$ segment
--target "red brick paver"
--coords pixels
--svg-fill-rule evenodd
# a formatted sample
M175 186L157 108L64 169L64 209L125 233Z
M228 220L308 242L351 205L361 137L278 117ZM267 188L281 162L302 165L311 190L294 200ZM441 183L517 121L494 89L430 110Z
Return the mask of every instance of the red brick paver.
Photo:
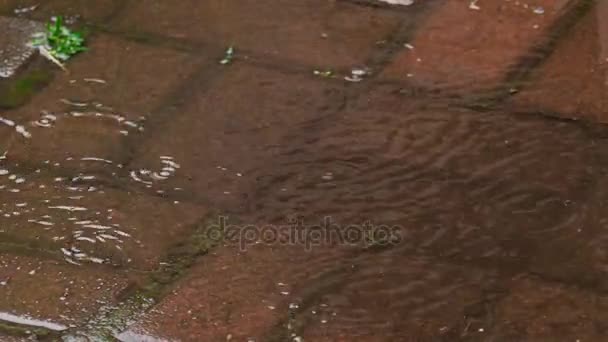
M496 328L489 333L500 339L519 340L553 340L557 337L555 329L559 331L560 340L583 341L590 341L601 340L605 334L605 322L608 310L608 302L604 296L578 289L574 289L557 283L545 282L541 280L527 277L519 277L512 281L510 293L498 303L494 312Z
M605 23L605 19L608 12L608 6L606 2L598 2L595 11L590 11L567 36L562 37L555 51L546 63L533 73L531 80L524 85L524 90L519 94L515 96L511 103L515 105L519 110L544 112L548 114L565 117L589 119L602 122L608 122L608 58L608 29Z
M405 19L400 13L357 6L344 1L304 0L295 2L289 1L259 0L227 1L217 0L201 2L196 0L188 0L176 3L170 2L144 1L130 2L122 17L111 25L123 30L155 33L161 35L206 43L218 47L233 45L238 49L243 49L262 55L270 56L314 66L334 68L339 67L348 67L365 62L378 41L382 40L398 27L400 20Z
M199 198L213 198L214 204L231 203L242 198L247 185L255 180L250 174L264 158L271 158L277 151L277 147L291 140L290 131L295 128L331 115L344 102L341 84L316 78L312 75L292 75L266 69L236 64L225 71L210 90L193 93L185 104L166 112L158 122L150 123L150 130L145 132L145 143L137 150L131 167L136 168L155 163L159 155L171 155L182 164L182 178L167 182L172 187L179 187Z
M562 115L602 119L604 109L606 34L599 16L606 11L599 5L564 37L553 36L572 13L571 1L478 0L472 9L468 0L418 1L412 6L379 5L372 1L329 0L275 1L101 1L95 5L79 0L45 2L24 17L43 18L53 14L81 14L91 25L90 50L68 62L68 74L53 68L51 83L23 106L1 112L0 130L0 288L9 295L0 304L0 311L72 327L76 331L110 334L123 329L122 340L141 341L148 337L177 341L283 341L504 340L546 339L563 336L573 341L602 339L606 305L601 294L607 289L605 241L605 133L599 124L591 129L566 121L518 115L509 112L558 112ZM248 236L228 236L211 250L200 219L216 212L230 214L233 224L287 223L287 218L300 218L312 226L329 216L338 225L334 234L355 233L356 245L343 240L318 241L310 250L297 241L264 241L258 226L255 241ZM338 77L314 76L312 69L363 67L368 62L389 66L380 74L353 85ZM481 111L467 99L514 83L525 86L509 102L490 96L497 108ZM394 245L364 239L362 222L394 227ZM153 291L158 304L140 317L140 303L111 308L125 299L130 304ZM226 66L218 63L225 47L236 46L236 58ZM17 2L0 0L1 11L13 10ZM305 233L320 232L308 226Z
M192 341L208 341L225 340L229 335L236 340L252 339L263 342L265 337L275 329L282 331L290 312L296 309L301 298L292 292L310 279L315 279L340 265L340 253L325 253L307 252L299 246L284 247L259 245L250 247L247 251L240 252L233 246L219 249L201 259L197 266L192 269L189 276L178 284L170 295L140 322L130 328L131 332L147 335L158 336L171 340Z
M101 306L115 304L117 295L129 285L129 279L101 267L80 267L60 261L43 260L29 257L0 254L0 289L5 294L0 305L0 312L42 321L46 321L67 327L84 323L88 318L92 317Z
M531 3L520 1L491 0L478 2L479 10L469 9L470 0L445 1L443 5L431 14L427 20L417 27L415 36L408 47L403 47L403 50L383 73L384 78L396 80L405 80L419 86L430 88L438 88L461 94L477 90L491 88L498 86L508 71L518 63L519 59L527 54L529 49L542 42L545 32L559 17L568 0L544 0ZM537 8L542 8L544 14L537 14L533 11Z

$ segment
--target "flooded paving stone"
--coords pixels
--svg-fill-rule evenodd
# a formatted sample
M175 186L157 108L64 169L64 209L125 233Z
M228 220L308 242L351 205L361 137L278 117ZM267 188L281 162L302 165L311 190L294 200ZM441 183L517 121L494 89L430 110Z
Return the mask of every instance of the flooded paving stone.
M171 156L181 165L179 173L184 177L168 181L166 190L180 188L199 197L210 197L218 205L232 201L241 194L238 188L248 181L248 171L257 166L261 156L271 157L278 146L288 143L290 127L304 126L309 122L319 120L333 113L343 100L341 86L325 82L308 75L287 75L279 72L242 65L234 65L212 88L193 97L188 102L157 119L153 118L148 122L144 140L134 153L135 157L129 167L133 169L148 168L152 164L158 164L158 156ZM286 84L294 85L287 89Z
M0 322L7 322L45 328L52 331L61 331L82 323L95 314L98 309L105 305L112 305L116 303L116 296L129 285L130 280L122 275L97 267L79 267L60 262L39 259L23 256L16 256L3 253L0 256L0 290L3 294L3 299L0 303Z
M539 248L546 256L559 254L561 249L547 243L563 234L570 237L592 212L582 203L590 199L587 183L602 167L593 161L602 153L594 137L572 124L525 117L506 116L501 112L479 114L464 110L422 109L413 101L400 97L387 90L369 96L348 108L344 116L338 116L310 128L289 131L290 145L277 151L268 161L273 171L260 169L250 175L258 180L249 192L255 194L255 201L249 201L248 207L256 222L284 222L286 217L299 217L309 224L321 222L326 216L341 227L370 221L375 225L401 226L403 242L397 247L405 250L419 251L482 263L491 261L520 268L539 255ZM324 180L322 176L330 170L334 176L331 181Z
M512 99L511 103L519 110L544 113L568 118L585 119L607 123L608 99L606 99L608 74L608 29L603 21L608 13L608 7L606 3L600 1L574 28L570 33L560 39L554 52L544 65L533 73L531 79L523 85L523 90Z
M515 278L508 284L509 291L504 298L497 303L493 311L494 318L492 324L488 327L489 338L500 340L538 340L553 339L559 335L562 340L583 341L591 341L601 339L605 336L606 324L606 313L608 309L608 302L603 294L591 292L550 281L545 281L541 279L522 275Z
M58 73L47 89L33 98L26 106L2 113L3 117L25 128L32 135L26 139L17 135L4 149L10 151L15 159L22 158L30 163L41 163L46 161L61 162L67 158L95 157L110 160L118 164L125 158L124 137L140 134L145 128L145 120L153 109L160 105L174 88L183 81L194 68L193 58L171 51L154 48L119 40L104 35L98 36L90 42L89 51L69 63L69 73ZM145 59L146 63L128 57L131 53ZM162 82L157 82L156 77L162 78Z
M479 2L480 10L470 10L468 1L447 1L417 27L414 39L409 43L413 49L404 46L402 51L388 68L383 71L382 78L406 81L423 87L436 88L459 94L498 86L511 67L516 67L520 58L526 56L530 49L541 42L548 28L560 17L561 11L568 1L543 0L528 4L524 1L489 1ZM539 6L544 9L544 15L536 14L533 10Z
M268 0L259 1L207 1L203 4L195 0L188 0L177 3L150 1L130 2L121 17L112 24L119 29L136 32L146 32L210 44L214 46L235 46L237 50L242 49L263 55L274 56L304 64L334 67L350 67L354 64L364 64L375 47L376 42L384 39L397 28L401 20L408 19L404 14L358 6L339 1L311 0L295 2L280 2Z
M0 219L3 223L0 235L6 234L18 237L22 240L31 240L54 249L67 264L112 264L130 268L155 269L169 247L189 235L193 226L205 213L204 209L183 203L177 204L158 197L149 196L127 190L123 191L96 183L96 175L76 174L72 177L51 177L36 173L25 175L10 172L0 178ZM3 167L10 169L10 165L3 163Z
M337 341L346 340L387 341L401 340L424 341L450 339L456 329L460 333L466 316L472 314L470 308L486 301L496 289L497 272L447 264L436 259L417 256L409 257L393 251L369 255L352 262L352 271L345 278L340 286L322 293L315 299L314 304L296 313L291 325L296 327L291 333L302 337L304 341ZM316 285L306 283L295 286L301 289Z
M28 121L26 127L29 138L21 136L15 132L11 132L14 138L7 143L3 147L13 160L27 163L33 167L45 168L51 165L57 165L59 169L64 168L70 169L74 172L100 172L111 176L118 177L126 172L121 167L121 161L126 157L123 153L125 146L125 135L121 132L125 131L132 134L140 134L139 130L122 125L110 116L115 115L106 113L106 117L98 116L102 111L96 111L88 116L74 116L67 112L53 112L54 114L47 113L56 119L47 127L40 127L35 124L42 120ZM46 114L41 114L42 118Z
M29 61L31 57L35 54L35 50L27 45L31 40L31 36L35 33L44 30L44 26L39 23L27 20L0 16L0 29L3 33L0 39L0 82L7 82L2 79L13 76L19 68Z
M304 250L303 246L255 245L242 252L233 246L220 247L199 260L187 277L180 281L163 301L144 317L119 336L128 336L134 334L142 336L151 336L163 340L200 341L226 340L226 336L231 335L234 340L246 340L265 341L268 333L278 325L282 325L289 316L290 311L289 307L301 299L291 294L292 290L306 286L309 279L317 279L340 265L340 257L345 255L332 249L317 250L312 253ZM124 342L133 341L125 338Z
M548 110L599 117L604 105L597 105L605 70L599 67L605 54L600 4L567 35L557 40L555 56L572 56L572 40L579 40L582 56L563 58L589 85L573 85L592 94L562 108L544 103L542 95L532 96L530 108L517 100L545 79L571 81L570 71L554 76L560 65L551 55L508 105L483 112L461 107L441 91L416 93L416 89L395 87L395 81L468 95L477 90L501 86L501 80L542 44L572 2L470 1L417 2L411 7L394 7L362 1L128 1L57 1L41 2L39 7L10 15L34 18L62 14L100 29L90 36L89 50L68 62L69 74L53 69L53 82L22 106L0 112L0 289L9 295L0 304L0 341L3 321L20 322L56 330L75 327L68 334L113 332L120 341L255 341L540 340L563 336L571 340L600 340L604 334L607 249L607 150L604 128L520 113ZM382 77L359 93L343 81L324 77L328 68L351 70L354 81L370 74L363 64L370 56L386 58L397 42L404 47ZM208 236L209 212L229 212L231 233L208 251L217 236ZM217 63L229 45L236 46L235 60L228 66ZM299 229L307 235L296 242L282 234ZM314 65L309 72L296 72L293 64ZM142 299L137 290L159 300L158 306ZM412 41L402 42L405 28L412 28ZM435 10L423 21L420 8ZM579 65L587 63L595 67L590 71Z
M88 50L76 57L67 64L69 73L58 72L55 79L50 86L32 100L30 104L19 112L27 112L29 120L37 120L43 110L54 112L66 107L79 111L112 108L119 114L135 120L141 116L145 116L163 102L170 92L188 77L205 56L192 56L166 49L153 47L124 40L111 36L100 34L90 39L87 43Z

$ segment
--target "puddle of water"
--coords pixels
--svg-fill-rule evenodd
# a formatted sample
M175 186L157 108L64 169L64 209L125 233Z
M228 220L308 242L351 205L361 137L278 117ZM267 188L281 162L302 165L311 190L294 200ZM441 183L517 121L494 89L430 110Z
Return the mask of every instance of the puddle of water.
M98 173L106 170L115 177L126 177L135 183L151 188L174 177L181 165L170 156L159 156L159 167L155 169L123 170L123 165L108 159L92 156L68 157L64 160L48 160L44 162L49 168L62 167L74 170L74 175L67 177L57 177L53 180L37 177L41 170L37 170L31 180L11 171L16 165L11 162L10 150L5 152L0 161L0 190L18 197L0 204L0 219L9 220L10 224L27 223L48 231L63 231L53 239L57 242L65 241L65 245L60 249L67 263L79 265L83 262L104 263L108 261L104 257L95 255L96 245L110 245L122 252L125 241L134 239L130 232L136 227L123 227L114 214L114 208L97 206L93 208L83 204L91 202L92 195L98 198L106 196L103 190L93 185L97 180L97 175L79 172L79 166L88 163L95 163L99 165ZM51 113L43 110L39 119L24 125L7 118L0 117L0 124L10 127L23 139L31 139L39 129L52 129L66 120L85 120L92 125L110 123L115 123L117 133L127 135L131 132L140 133L144 130L143 121L132 121L119 114L112 108L98 102L88 102L59 99L70 108L64 112ZM33 198L27 193L36 187L42 193L48 193L50 197ZM86 79L94 83L106 84L106 80ZM99 199L96 203L103 203L104 199Z
M37 226L40 230L62 232L54 238L56 242L65 241L66 245L60 249L67 262L78 265L82 262L104 263L108 261L102 257L92 254L97 245L110 245L121 252L126 240L133 240L131 231L142 229L141 227L124 226L121 222L120 215L114 215L116 207L103 207L107 195L103 188L86 184L97 181L95 175L78 174L72 177L58 177L54 179L41 178L35 172L33 176L24 177L11 171L12 167L10 156L0 162L0 191L5 192L4 199L0 205L0 221L5 220L12 225L24 225ZM160 159L162 167L159 171L138 170L129 172L130 175L139 174L147 180L134 177L132 182L150 188L171 178L180 166L167 156ZM99 164L103 167L113 170L121 170L113 162L100 158L87 157L62 162L63 167L69 167L70 162L77 163L85 161ZM32 189L42 195L32 196ZM59 164L49 160L48 165Z
M349 104L350 114L295 127L289 142L251 175L256 181L250 216L252 222L282 222L286 216L302 217L314 223L329 215L346 224L375 219L374 223L399 225L404 238L402 244L388 247L389 253L362 251L359 258L330 260L334 268L349 270L326 277L333 286L324 288L316 283L304 283L299 290L307 300L289 305L290 314L310 310L297 316L314 323L314 331L302 329L314 339L325 326L352 337L364 332L372 336L400 330L399 322L413 319L428 320L436 333L444 328L434 325L468 315L465 308L489 292L500 292L497 284L518 272L548 272L551 263L604 277L597 265L606 263L600 242L607 238L594 219L604 209L602 205L588 201L604 196L590 191L598 169L603 167L597 145L602 143L574 124L510 116L506 113L479 113L466 110L429 109L427 104L409 105L411 98L396 97L393 89L374 98L372 94L360 103ZM9 151L0 162L0 189L8 199L0 204L0 217L11 224L19 222L53 233L66 262L77 265L108 262L105 255L96 254L96 245L108 245L120 252L140 227L125 226L112 207L103 205L104 188L96 186L99 175L75 169L75 173L52 179L21 174ZM39 119L25 125L0 116L0 124L11 127L20 139L30 139L43 129L52 129L68 120L85 120L92 125L111 123L122 136L144 131L144 120L132 120L100 102L61 99L69 109L63 112L42 111ZM115 160L86 155L48 161L48 168L94 162L111 174L148 189L179 175L181 163L170 156L158 156L158 163L142 169L127 170ZM61 325L0 313L1 320L58 330L66 329ZM121 341L164 341L129 330L116 336ZM600 32L603 54L607 54L607 26L603 23ZM389 4L412 5L412 0L381 0ZM320 270L320 258L311 260L307 270ZM38 198L32 195L31 188L49 192ZM542 16L545 10L535 6L530 12ZM576 270L566 280L577 284ZM589 236L578 235L582 228L592 230ZM608 7L598 5L598 13L606 13ZM307 297L308 288L322 289ZM91 83L107 84L104 80L88 79ZM564 260L563 254L584 258Z

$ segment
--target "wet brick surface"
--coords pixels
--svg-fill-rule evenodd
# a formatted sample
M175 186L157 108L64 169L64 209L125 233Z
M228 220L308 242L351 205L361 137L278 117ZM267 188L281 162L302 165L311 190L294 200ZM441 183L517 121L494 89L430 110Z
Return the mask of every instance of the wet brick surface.
M420 1L407 7L352 0L258 1L47 1L30 11L16 12L39 2L0 0L2 15L41 20L60 14L89 30L89 51L69 61L67 74L40 61L52 80L23 105L0 113L0 287L0 340L44 339L36 324L108 338L119 333L120 340L217 341L254 339L258 341L365 341L598 340L605 335L606 246L606 130L592 121L605 121L605 6L578 1L477 1L478 10L467 1ZM331 240L307 248L300 242L266 239L259 228L254 236L210 236L208 225L227 213L235 224L282 224L300 218L310 239L321 232L315 225L329 215L339 225L333 233L344 234L360 228L365 220L398 227L399 244L389 244L375 235L363 245ZM346 82L344 70L370 67L371 74ZM236 58L227 66L218 63L228 45L236 46ZM150 310L131 304L142 296L157 300ZM488 90L518 87L506 96ZM334 75L313 74L314 69L334 69ZM538 113L580 120L550 120Z

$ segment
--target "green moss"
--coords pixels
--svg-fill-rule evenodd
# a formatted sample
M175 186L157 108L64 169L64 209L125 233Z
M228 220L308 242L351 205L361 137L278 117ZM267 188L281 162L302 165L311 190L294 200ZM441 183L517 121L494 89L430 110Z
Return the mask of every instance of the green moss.
M19 76L15 79L9 80L4 84L0 85L0 107L5 109L19 107L28 101L34 94L45 86L51 80L51 75L49 72L41 70L33 70L21 76Z

